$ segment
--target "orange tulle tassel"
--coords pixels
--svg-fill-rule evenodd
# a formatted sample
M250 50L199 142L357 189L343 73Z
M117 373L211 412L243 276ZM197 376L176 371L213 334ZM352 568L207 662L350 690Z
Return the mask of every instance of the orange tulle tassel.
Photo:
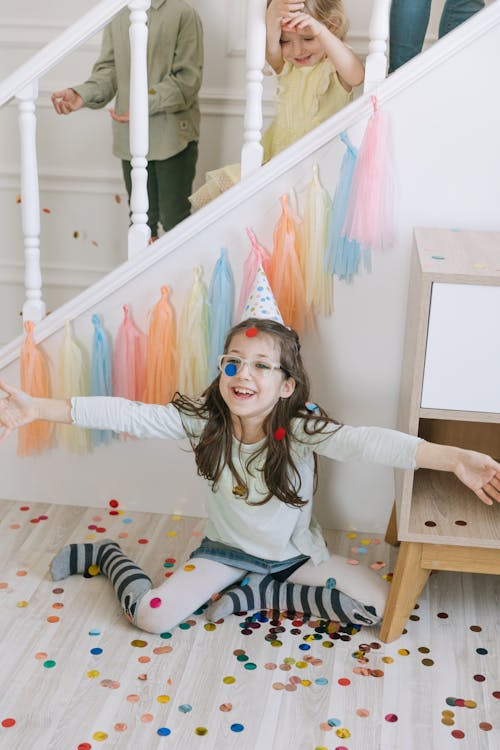
M178 372L176 341L176 327L174 311L168 299L170 288L166 285L161 287L161 297L153 309L151 315L147 341L146 376L146 386L143 400L148 403L165 404L171 401L177 386L177 370Z
M194 280L192 288L185 302L182 313L179 331L179 349L181 353L179 376L179 388L180 392L192 397L200 396L208 385L209 376L208 371L208 318L207 289L202 280L202 268L197 266L194 270Z
M271 260L271 256L265 248L260 245L251 229L247 228L246 231L251 243L251 249L244 263L243 272L243 278L237 310L236 319L240 320L249 295L255 280L257 270L261 265L266 276L269 277L269 272Z
M146 336L133 323L129 314L129 308L127 304L123 305L124 319L116 335L113 353L112 380L113 395L136 401L142 400L144 396L146 367Z
M76 396L88 396L90 389L89 369L83 352L72 337L70 322L67 321L63 344L60 355L59 370L59 380L58 397L66 399ZM85 453L91 448L91 435L89 430L75 427L71 425L59 424L57 430L59 442L71 451L78 453Z
M300 333L304 330L308 315L308 309L303 278L300 266L298 250L298 239L295 225L288 201L288 195L283 195L280 200L282 212L274 231L274 248L269 271L269 281L284 323Z
M20 377L22 390L34 397L45 398L50 397L50 380L48 364L41 349L35 345L33 334L35 324L27 320L24 325L26 333L26 338L20 353ZM18 429L18 438L17 451L19 456L27 456L39 453L52 446L53 437L53 428L50 422L38 420Z
M317 314L330 315L333 310L333 276L324 272L324 260L328 228L328 220L330 205L330 198L327 192L321 184L316 163L313 167L313 178L307 192L304 214L301 229L301 262L304 278L307 305L312 306Z

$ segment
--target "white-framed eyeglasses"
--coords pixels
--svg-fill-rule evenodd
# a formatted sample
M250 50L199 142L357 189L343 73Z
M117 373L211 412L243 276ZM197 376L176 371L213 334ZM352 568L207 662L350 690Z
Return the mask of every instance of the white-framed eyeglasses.
M234 376L241 371L242 367L246 365L251 375L259 377L268 377L273 371L282 369L280 364L271 361L263 358L248 359L243 357L225 354L219 356L218 363L218 367L220 371L230 377Z

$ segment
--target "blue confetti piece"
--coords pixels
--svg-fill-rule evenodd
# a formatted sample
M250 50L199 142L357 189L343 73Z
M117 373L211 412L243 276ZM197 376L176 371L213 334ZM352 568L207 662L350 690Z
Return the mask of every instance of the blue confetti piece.
M167 736L171 734L171 730L169 728L165 727L161 727L157 730L157 734L160 736Z
M96 629L91 629L88 634L91 636L98 636L102 633L100 631Z
M305 407L306 405L306 409L310 412L314 412L314 411L318 410L318 406L314 403L310 402L306 402Z
M236 365L232 363L231 363L227 365L226 366L224 370L224 371L227 376L231 377L235 375L236 375L237 369Z
M445 258L444 256L440 256L434 255L433 254L432 259L437 260L445 260Z
M240 586L246 586L249 582L249 576L245 576L240 582Z
M305 651L310 650L310 645L306 643L302 644L300 644L299 647L300 650Z
M126 524L128 524L132 523L133 519L127 517L127 518L122 519L122 522Z
M331 590L335 588L336 586L336 579L332 578L328 578L325 585L326 585L326 588Z
M337 718L329 718L327 721L328 725L332 727L336 727L340 726L342 722Z
M102 654L103 650L102 648L96 647L97 648L92 648L90 651L90 653L94 655L98 655Z
M192 706L189 704L181 704L178 708L180 709L178 710L185 714L190 712L192 710Z
M231 731L236 732L241 732L244 730L244 726L242 724L236 723L231 725Z
M315 684L320 685L327 685L329 682L327 678L323 677L315 679Z

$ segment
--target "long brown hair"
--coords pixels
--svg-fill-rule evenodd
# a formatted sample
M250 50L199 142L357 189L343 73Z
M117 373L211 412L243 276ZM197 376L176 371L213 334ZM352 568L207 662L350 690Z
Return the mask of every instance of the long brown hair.
M233 327L226 336L224 354L228 351L233 337L251 327L274 338L280 346L280 362L284 378L294 378L295 389L289 398L280 398L265 419L263 425L265 436L263 443L250 457L245 464L246 471L252 475L252 465L262 454L266 454L263 470L265 484L268 490L267 496L258 505L266 503L274 496L288 505L299 507L307 503L310 498L303 500L299 495L301 485L299 472L293 460L291 448L296 437L291 437L291 420L301 416L304 420L304 432L314 435L323 433L327 425L340 423L328 416L319 405L312 411L308 408L310 384L300 353L300 343L296 332L273 320L250 318ZM208 420L199 439L189 434L199 474L208 480L214 491L225 467L229 468L237 485L243 489L242 497L248 497L248 487L244 478L239 474L232 460L233 431L231 414L220 393L219 386L220 374L203 393L201 401L196 401L178 393L174 394L173 403L181 414L203 418ZM275 440L274 433L279 428L286 430L283 440ZM316 455L315 458L315 486L316 482Z

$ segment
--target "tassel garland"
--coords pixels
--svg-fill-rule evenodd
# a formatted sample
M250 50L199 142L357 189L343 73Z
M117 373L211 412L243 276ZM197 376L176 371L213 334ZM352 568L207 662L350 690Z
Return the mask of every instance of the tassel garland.
M191 397L198 397L205 390L208 384L208 316L207 291L202 279L202 270L200 266L194 268L194 281L183 308L179 330L179 348L182 352L179 371L179 391Z
M227 257L226 249L222 248L213 272L209 288L208 298L209 314L209 381L213 380L218 373L217 357L223 352L226 334L232 325L233 317L232 313L234 301L234 285L232 273Z
M88 371L82 351L72 337L70 324L67 320L63 345L61 350L59 366L59 382L58 397L67 399L73 396L87 396L89 391ZM68 450L78 453L86 453L90 448L90 436L88 430L64 424L57 424L57 431L60 444L65 446Z
M21 389L33 397L44 398L50 397L50 381L48 364L42 350L34 343L34 330L35 324L31 321L26 321L24 325L26 337L20 353L20 379ZM29 456L39 453L52 446L53 428L50 422L38 420L20 428L18 434L17 454L21 456Z
M316 163L313 167L313 178L308 189L302 225L302 236L303 248L301 257L307 303L318 313L329 316L333 310L333 276L324 273L324 263L330 203L329 195L320 182L318 168Z
M168 299L170 288L166 285L161 287L161 298L152 310L147 341L146 387L143 400L148 403L163 404L170 402L176 389L178 364L176 342L176 327L174 311Z
M99 315L93 314L91 319L94 329L91 363L91 369L90 396L112 396L111 353L107 335L102 327ZM114 433L110 430L104 430L96 429L91 432L92 445L96 447L110 442Z

